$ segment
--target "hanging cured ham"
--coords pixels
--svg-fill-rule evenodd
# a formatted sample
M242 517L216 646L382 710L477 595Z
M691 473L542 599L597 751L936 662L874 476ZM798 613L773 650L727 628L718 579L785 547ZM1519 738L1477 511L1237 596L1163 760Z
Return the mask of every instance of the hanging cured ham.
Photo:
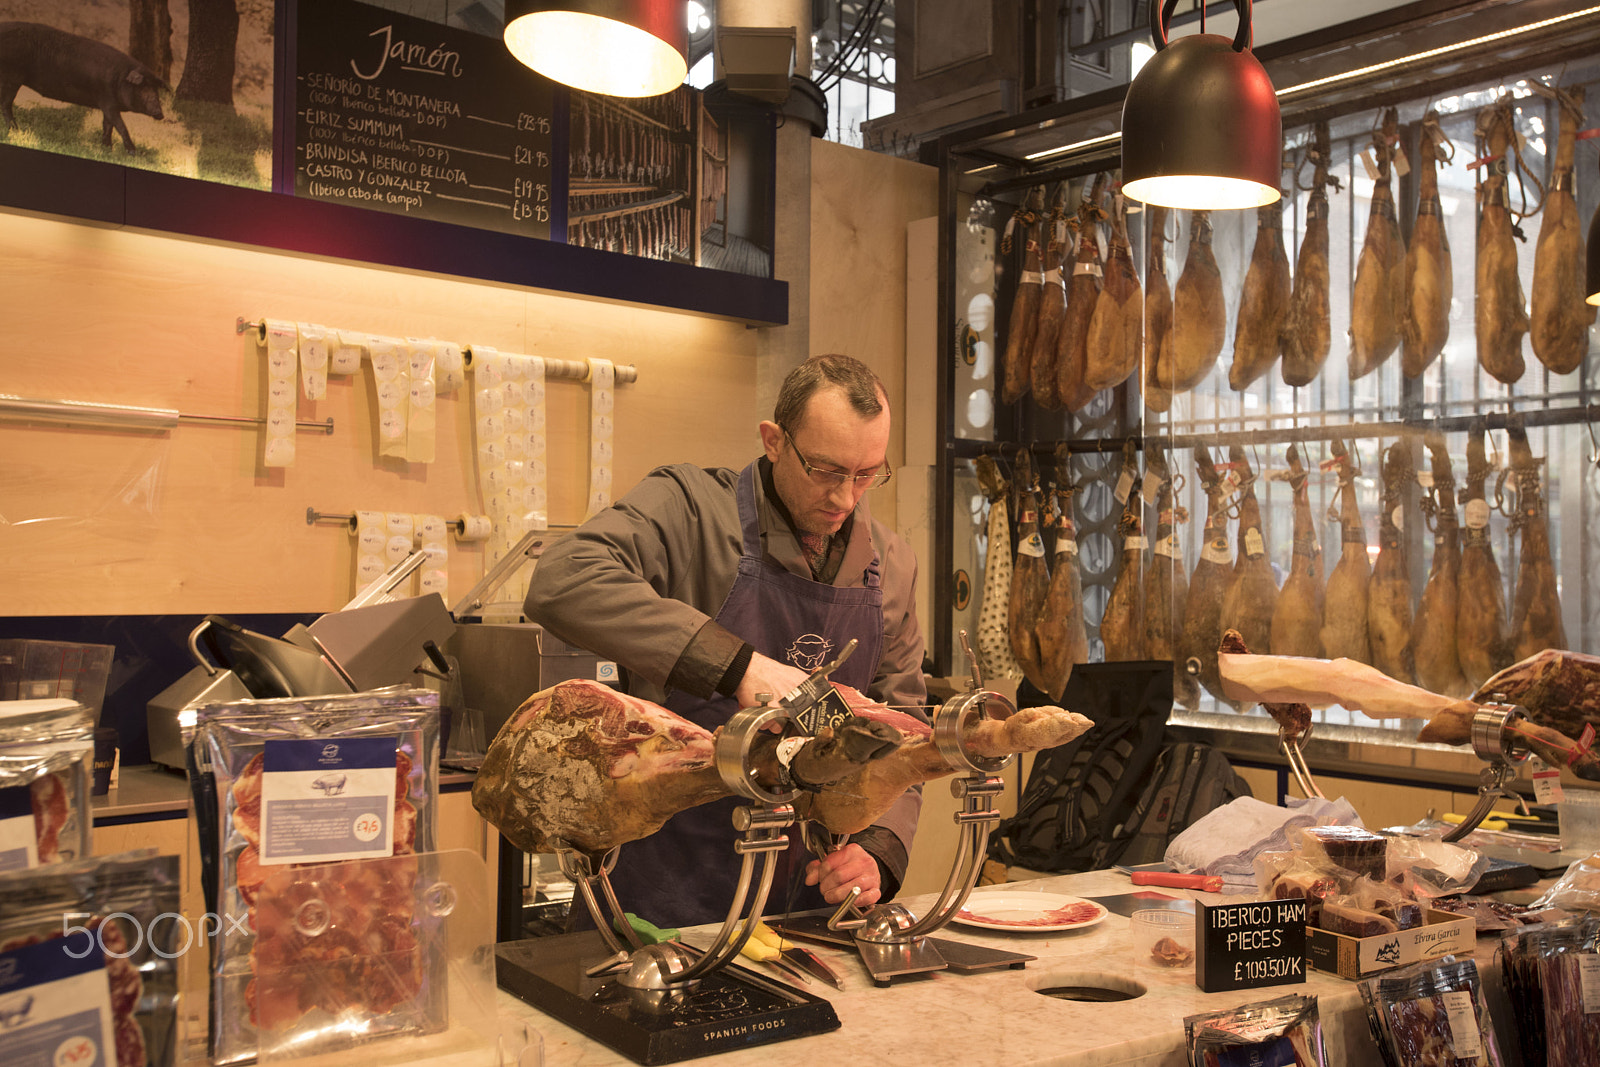
M1044 691L1054 700L1060 701L1075 664L1088 662L1089 649L1085 624L1082 586L1072 509L1073 491L1068 483L1065 448L1059 454L1056 496L1057 513L1050 585L1036 631L1046 684Z
M1038 223L1043 203L1043 188L1033 188L1029 193L1022 208L1013 215L1007 229L1021 232L1017 235L1024 243L1024 265L1014 295L1007 327L1008 332L1004 351L1001 396L1003 402L1012 403L1021 398L1030 386L1033 339L1038 327L1038 312L1043 286L1040 239Z
M1140 479L1135 475L1117 527L1122 539L1121 563L1100 625L1100 635L1105 647L1106 662L1147 659L1144 611L1145 595L1144 584L1147 544L1142 525L1143 500L1139 491ZM1132 442L1127 445L1126 465L1135 464Z
M1466 485L1463 495L1463 526L1458 603L1457 644L1459 660L1467 684L1475 688L1496 671L1510 664L1511 657L1506 635L1505 608L1501 574L1493 553L1489 525L1491 509L1485 498L1484 483L1491 473L1485 450L1486 426L1481 422L1468 432Z
M1327 123L1319 122L1315 127L1308 158L1314 165L1314 176L1307 205L1305 230L1295 266L1290 304L1284 326L1281 373L1286 384L1296 387L1308 385L1317 376L1327 357L1331 342L1329 279L1328 185L1338 188L1338 180L1329 178L1330 138Z
M1536 247L1532 292L1530 342L1535 355L1553 373L1568 373L1578 368L1588 349L1588 328L1595 318L1596 308L1586 302L1584 237L1575 200L1574 153L1576 136L1583 119L1583 87L1556 91L1560 113L1555 164L1543 206L1541 227Z
M1325 587L1321 552L1309 499L1308 476L1302 461L1302 452L1299 446L1289 445L1287 459L1290 475L1289 483L1293 494L1293 547L1288 574L1278 596L1272 618L1270 647L1275 655L1322 657L1321 629L1324 613Z
M1144 358L1145 404L1154 411L1165 412L1170 408L1172 393L1159 385L1161 380L1171 380L1173 305L1171 289L1166 273L1165 230L1168 208L1160 205L1149 205L1145 208L1147 241L1146 274L1144 289Z
M1157 385L1174 393L1186 391L1197 386L1213 368L1224 344L1226 331L1226 310L1220 273L1212 247L1212 227L1208 211L1196 211L1191 214L1189 244L1184 267L1174 292L1171 374L1159 376Z
M1140 359L1143 328L1143 306L1141 285L1131 256L1126 221L1126 201L1119 192L1114 197L1111 232L1103 287L1098 296L1088 332L1085 391L1096 392L1119 385L1134 372Z
M1449 158L1443 146L1448 143L1440 128L1438 113L1430 110L1423 119L1418 177L1418 209L1405 259L1401 326L1402 348L1402 372L1411 379L1419 376L1440 355L1449 337L1449 316L1453 291L1453 271L1449 243L1438 191L1437 167Z
M1276 579L1267 556L1261 513L1254 487L1256 476L1242 448L1236 444L1230 448L1230 463L1240 479L1240 496L1238 508L1238 544L1233 579L1224 598L1221 620L1222 629L1238 630L1249 647L1265 652L1270 649L1272 626L1278 595Z
M1514 384L1523 376L1525 365L1520 342L1530 325L1518 270L1517 250L1509 204L1507 149L1515 139L1512 104L1509 97L1479 112L1477 125L1481 159L1486 156L1491 160L1482 167L1483 179L1478 189L1479 213L1477 236L1475 334L1478 359L1483 369L1504 384Z
M1349 372L1352 382L1370 373L1390 357L1399 345L1404 291L1405 247L1400 236L1390 180L1393 145L1398 134L1397 109L1386 109L1381 128L1373 135L1372 148L1377 168L1366 234L1358 261L1352 298Z
M1008 632L1009 604L1013 573L1013 563L1008 499L1009 485L992 456L980 456L975 462L977 476L989 503L986 544L986 554L978 637L979 653L983 662L985 676L991 679L1017 679L1023 674L1012 651Z
M1402 537L1405 487L1414 479L1414 468L1408 447L1404 441L1395 441L1385 453L1381 468L1383 492L1379 531L1380 549L1369 586L1369 635L1373 665L1392 677L1409 684L1414 681L1415 673L1412 639L1411 581Z
M1433 523L1433 553L1430 571L1420 599L1413 628L1413 647L1417 684L1430 691L1451 697L1465 697L1470 691L1461 668L1457 647L1457 626L1461 556L1453 471L1443 435L1436 431L1426 434L1425 442L1431 457L1432 493L1424 492L1425 510L1431 511Z
M1334 440L1331 449L1337 461L1340 491L1341 557L1328 578L1321 636L1325 655L1330 659L1346 658L1363 663L1371 663L1368 624L1369 596L1371 565L1355 487L1356 469L1343 442Z
M1220 701L1226 702L1217 669L1217 651L1222 631L1221 620L1224 599L1232 583L1234 562L1230 549L1225 502L1227 491L1206 447L1198 445L1195 450L1197 473L1208 501L1201 553L1190 578L1179 652L1186 670Z
M1065 295L1061 267L1068 246L1064 214L1066 185L1065 181L1058 185L1052 197L1051 208L1044 230L1044 276L1038 308L1038 320L1029 359L1033 397L1036 404L1048 410L1056 410L1060 405L1057 389L1055 360L1057 340L1065 315Z
M1036 627L1049 585L1048 564L1041 535L1038 512L1039 489L1029 454L1025 449L1019 455L1016 473L1019 505L1016 550L1008 615L1008 628L1012 652L1027 680L1042 691L1046 685L1036 632Z
M1567 645L1556 578L1550 552L1547 511L1541 488L1542 465L1532 454L1525 429L1519 424L1508 429L1510 460L1516 479L1518 510L1515 523L1519 537L1519 557L1511 620L1511 655L1514 660L1521 660L1547 649L1564 650Z
M1229 373L1229 386L1241 392L1269 371L1281 354L1283 333L1292 291L1290 267L1282 235L1282 199L1258 209L1255 242L1242 290L1236 324L1233 360Z
M1086 405L1095 393L1087 387L1087 353L1089 329L1101 290L1103 273L1098 242L1098 219L1105 217L1099 205L1106 177L1098 174L1079 207L1074 224L1077 237L1077 250L1073 257L1070 276L1066 284L1066 315L1058 336L1056 352L1056 381L1059 400L1066 409L1074 411Z
M1177 511L1166 455L1159 447L1152 450L1147 460L1145 478L1157 486L1155 496L1158 518L1151 562L1146 578L1144 615L1146 638L1145 657L1152 660L1168 660L1174 663L1174 697L1181 704L1192 707L1197 703L1199 687L1195 679L1185 670L1178 654L1188 590L1188 579L1183 567L1181 547L1177 544L1176 529L1182 517Z

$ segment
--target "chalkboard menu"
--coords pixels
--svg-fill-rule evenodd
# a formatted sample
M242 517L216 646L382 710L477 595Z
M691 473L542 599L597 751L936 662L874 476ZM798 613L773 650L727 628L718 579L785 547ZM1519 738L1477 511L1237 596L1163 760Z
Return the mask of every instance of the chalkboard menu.
M457 224L543 238L550 236L553 85L512 58L501 40L348 0L322 0L299 4L295 64L295 195Z
M1208 992L1305 982L1307 902L1302 898L1218 905L1197 904L1196 985Z

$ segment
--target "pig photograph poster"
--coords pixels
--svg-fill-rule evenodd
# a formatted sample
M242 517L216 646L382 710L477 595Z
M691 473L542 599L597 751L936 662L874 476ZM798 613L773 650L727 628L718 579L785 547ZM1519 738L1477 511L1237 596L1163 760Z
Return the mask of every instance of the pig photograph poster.
M53 152L256 189L270 189L272 172L274 25L274 0L0 0L0 144Z

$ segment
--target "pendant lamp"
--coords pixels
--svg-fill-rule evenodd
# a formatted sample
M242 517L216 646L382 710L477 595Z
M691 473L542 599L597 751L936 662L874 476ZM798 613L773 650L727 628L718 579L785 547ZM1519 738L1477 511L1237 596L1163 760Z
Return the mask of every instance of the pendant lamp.
M679 86L686 77L687 14L684 0L506 0L504 38L508 48L519 61L550 79L584 91L623 97L642 97L662 94Z
M1168 43L1166 29L1178 0L1150 0L1150 24L1156 52L1127 89L1122 116L1122 191L1130 197L1148 203L1186 209L1242 209L1263 206L1279 199L1282 164L1282 127L1279 107L1271 79L1251 51L1251 0L1233 0L1240 19L1234 39L1202 32Z

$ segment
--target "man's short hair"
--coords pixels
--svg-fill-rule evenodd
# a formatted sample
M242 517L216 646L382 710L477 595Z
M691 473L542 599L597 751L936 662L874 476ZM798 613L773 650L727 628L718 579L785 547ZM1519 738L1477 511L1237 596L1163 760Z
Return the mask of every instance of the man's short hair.
M824 386L832 385L842 388L853 411L865 418L875 417L884 410L887 392L878 376L867 365L852 357L839 354L826 354L812 357L793 369L783 381L775 406L773 421L788 434L797 429L806 405L810 398Z

